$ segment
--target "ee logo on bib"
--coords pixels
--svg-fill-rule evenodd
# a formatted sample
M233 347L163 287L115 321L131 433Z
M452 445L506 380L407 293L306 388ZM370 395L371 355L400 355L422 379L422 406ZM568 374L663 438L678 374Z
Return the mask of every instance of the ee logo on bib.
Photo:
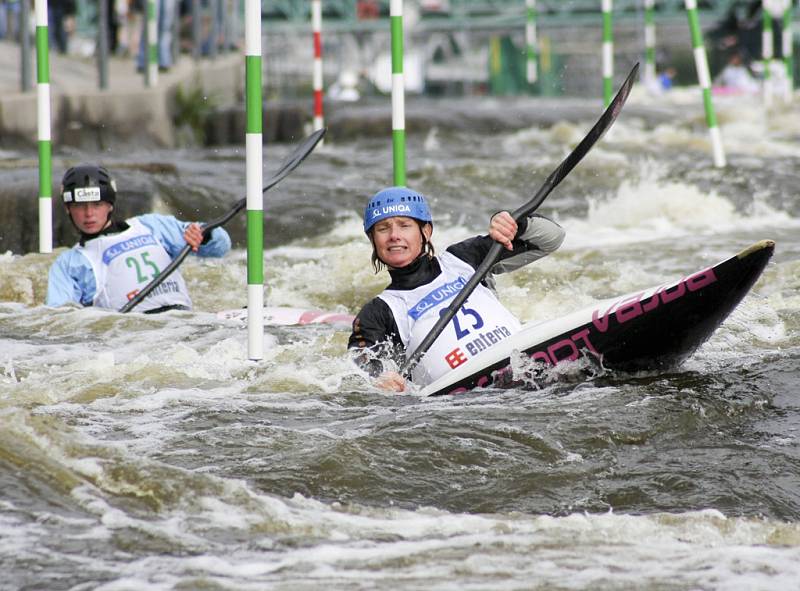
M456 347L454 350L447 354L444 358L448 365L453 369L457 367L463 363L467 361L467 358L461 350L460 347Z

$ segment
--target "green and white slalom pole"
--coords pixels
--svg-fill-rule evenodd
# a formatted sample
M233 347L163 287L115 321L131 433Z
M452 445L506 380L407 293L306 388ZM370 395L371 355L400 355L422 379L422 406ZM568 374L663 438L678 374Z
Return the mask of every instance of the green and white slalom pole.
M656 69L656 31L654 13L654 0L644 0L644 15L645 25L644 29L645 47L645 64L644 73L645 81L648 86L654 82L657 74Z
M147 88L151 88L158 84L158 0L146 0L145 9L144 44L146 50L144 54L144 84Z
M322 21L321 0L312 0L312 24L313 46L314 53L313 60L313 94L314 98L313 113L313 129L316 131L323 128L324 124L323 107L323 77L322 54L321 29Z
M772 83L772 71L773 49L774 40L772 16L768 2L762 2L762 64L763 70L762 87L764 103L769 107L772 103L773 94Z
M614 66L613 20L613 0L602 0L603 35L602 44L602 64L603 78L604 104L607 108L613 98L614 90L613 86Z
M37 119L38 141L39 171L39 253L51 253L53 249L52 214L52 159L50 86L49 77L48 4L47 0L35 0L36 38L37 72ZM27 33L21 31L22 36Z
M158 4L159 0L147 0L146 5L145 46L146 47L144 69L146 87L153 87L157 86L158 72Z
M793 46L793 6L794 0L785 0L785 4L782 21L782 52L786 74L786 100L791 102L794 92L794 69Z
M247 270L248 292L248 359L260 361L263 357L263 332L264 328L263 313L264 302L263 293L264 280L263 265L263 202L262 183L263 179L262 158L263 154L262 121L262 85L261 0L245 0L246 128L246 197L247 219Z
M404 93L403 55L404 51L403 42L403 0L390 0L390 7L392 79L392 129L393 151L393 185L398 186L404 186L406 181L405 158L405 118Z
M717 121L712 99L711 78L697 11L697 0L685 0L685 6L687 11L692 40L694 57L699 83L702 91L707 124L712 145L714 163L717 168L726 166L726 160L720 132Z
M536 83L538 78L538 52L537 29L537 19L536 0L526 0L526 30L525 28L527 50L526 73L527 82L530 84Z

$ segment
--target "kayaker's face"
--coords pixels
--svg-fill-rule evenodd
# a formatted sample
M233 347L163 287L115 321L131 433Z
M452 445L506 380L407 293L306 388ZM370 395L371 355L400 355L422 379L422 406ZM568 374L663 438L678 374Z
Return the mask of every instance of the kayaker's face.
M375 224L372 234L375 248L379 259L392 268L402 268L415 260L422 253L423 239L423 233L426 240L430 240L432 229L431 224L425 224L421 232L418 222L410 217L399 216L385 219Z
M112 205L104 201L94 201L96 202L74 203L67 206L68 213L71 217L76 227L85 234L93 235L100 232L110 223L109 218L112 209Z

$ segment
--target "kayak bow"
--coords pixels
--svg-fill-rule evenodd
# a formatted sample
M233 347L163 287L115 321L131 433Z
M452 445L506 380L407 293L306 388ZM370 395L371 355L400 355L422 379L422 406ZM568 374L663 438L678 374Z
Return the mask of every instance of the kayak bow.
M511 357L521 353L545 367L586 357L597 361L605 368L625 371L662 370L678 366L706 341L745 296L760 276L773 253L775 244L772 240L762 240L727 260L684 277L676 282L639 291L597 303L558 319L525 325L519 332L465 362L421 390L422 397L462 393L474 388L500 384L513 385L521 382L512 375Z

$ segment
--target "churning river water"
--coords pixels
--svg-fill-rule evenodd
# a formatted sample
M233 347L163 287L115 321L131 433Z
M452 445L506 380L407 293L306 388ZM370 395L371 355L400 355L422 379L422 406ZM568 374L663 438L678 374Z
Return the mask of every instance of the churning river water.
M498 281L501 298L524 322L556 317L608 297L674 280L728 257L763 238L776 240L776 254L751 292L708 342L677 371L639 375L608 373L580 382L568 374L537 390L488 390L432 399L378 392L345 358L348 326L267 327L264 361L247 361L247 330L241 323L219 320L215 312L246 305L246 268L242 217L231 222L235 250L223 260L188 259L183 266L196 310L151 316L43 306L47 269L66 243L51 254L0 253L0 589L142 590L469 589L796 590L800 580L800 123L797 104L766 109L756 100L727 98L716 102L729 166L714 169L698 90L656 100L635 92L613 129L551 195L540 210L564 225L568 238L556 254ZM482 99L443 102L408 100L408 184L431 197L437 249L485 230L491 212L521 206L589 129L602 111L595 100ZM374 108L355 105L341 111L350 131L337 136L333 122L327 143L266 197L266 304L353 313L388 282L372 273L359 215L369 195L392 182L389 119L380 133L358 133L358 117L374 116ZM242 146L162 151L121 146L102 153L55 151L54 178L79 160L101 160L117 174L121 201L132 190L154 195L154 209L199 221L218 216L245 194ZM0 151L0 180L35 179L35 151ZM265 149L265 180L294 146L269 144Z

